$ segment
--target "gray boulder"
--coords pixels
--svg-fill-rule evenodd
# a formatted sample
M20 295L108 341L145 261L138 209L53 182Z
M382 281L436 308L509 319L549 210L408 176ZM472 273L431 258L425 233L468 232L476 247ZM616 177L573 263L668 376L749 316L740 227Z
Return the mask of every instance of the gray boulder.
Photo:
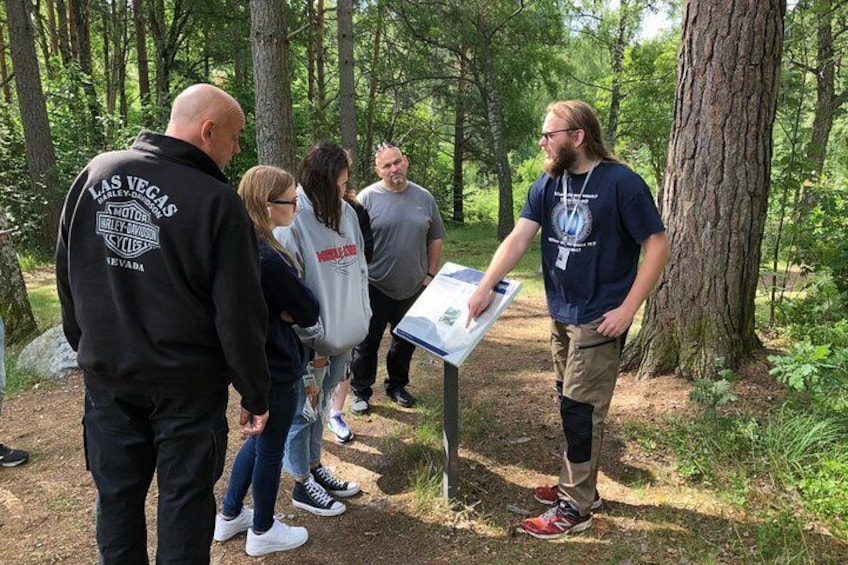
M77 356L68 343L60 325L50 329L26 346L20 354L18 358L16 367L18 371L43 378L62 378L80 370L77 364Z

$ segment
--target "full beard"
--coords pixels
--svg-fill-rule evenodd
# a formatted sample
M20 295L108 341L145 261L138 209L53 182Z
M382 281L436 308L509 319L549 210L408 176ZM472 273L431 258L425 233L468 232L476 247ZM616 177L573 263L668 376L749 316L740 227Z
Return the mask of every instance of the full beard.
M560 178L576 162L577 156L576 152L572 146L565 144L558 149L556 154L552 157L546 157L543 164L543 168L552 178Z

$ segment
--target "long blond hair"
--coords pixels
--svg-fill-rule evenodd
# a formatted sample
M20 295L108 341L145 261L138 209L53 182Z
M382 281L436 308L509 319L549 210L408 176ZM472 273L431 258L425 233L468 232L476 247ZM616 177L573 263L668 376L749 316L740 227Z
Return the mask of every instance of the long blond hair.
M295 184L294 176L281 168L265 165L258 165L249 169L244 175L238 187L238 194L242 199L247 212L253 223L258 239L265 242L273 249L283 255L298 272L302 273L302 267L294 254L287 249L274 237L272 224L268 208L270 200L278 199Z
M606 145L602 131L601 124L596 111L587 103L577 100L556 101L548 105L547 112L552 113L566 121L568 128L583 129L584 135L586 156L592 160L603 160L620 162Z

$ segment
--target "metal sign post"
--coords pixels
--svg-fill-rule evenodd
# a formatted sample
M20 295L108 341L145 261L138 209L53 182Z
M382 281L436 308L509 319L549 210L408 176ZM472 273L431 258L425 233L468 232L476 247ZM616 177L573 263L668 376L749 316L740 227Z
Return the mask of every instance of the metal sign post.
M443 430L445 457L445 463L443 475L443 496L449 500L457 497L459 488L458 473L459 462L458 449L459 442L458 403L458 368L448 362L444 362L443 422Z

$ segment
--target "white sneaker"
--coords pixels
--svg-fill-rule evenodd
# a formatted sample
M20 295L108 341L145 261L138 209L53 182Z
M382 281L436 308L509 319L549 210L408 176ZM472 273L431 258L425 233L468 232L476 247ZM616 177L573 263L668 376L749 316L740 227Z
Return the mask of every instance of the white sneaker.
M305 527L292 527L274 519L271 529L260 535L254 533L252 527L248 531L245 549L246 553L251 556L259 556L274 552L285 551L294 549L306 543L308 539L308 533Z
M344 418L344 413L339 413L332 416L327 423L328 429L335 434L338 443L346 443L351 441L355 437L353 432L351 431Z
M229 520L224 519L222 512L216 516L215 527L213 537L214 541L224 542L237 535L248 530L252 526L254 513L252 509L243 506L239 515Z

